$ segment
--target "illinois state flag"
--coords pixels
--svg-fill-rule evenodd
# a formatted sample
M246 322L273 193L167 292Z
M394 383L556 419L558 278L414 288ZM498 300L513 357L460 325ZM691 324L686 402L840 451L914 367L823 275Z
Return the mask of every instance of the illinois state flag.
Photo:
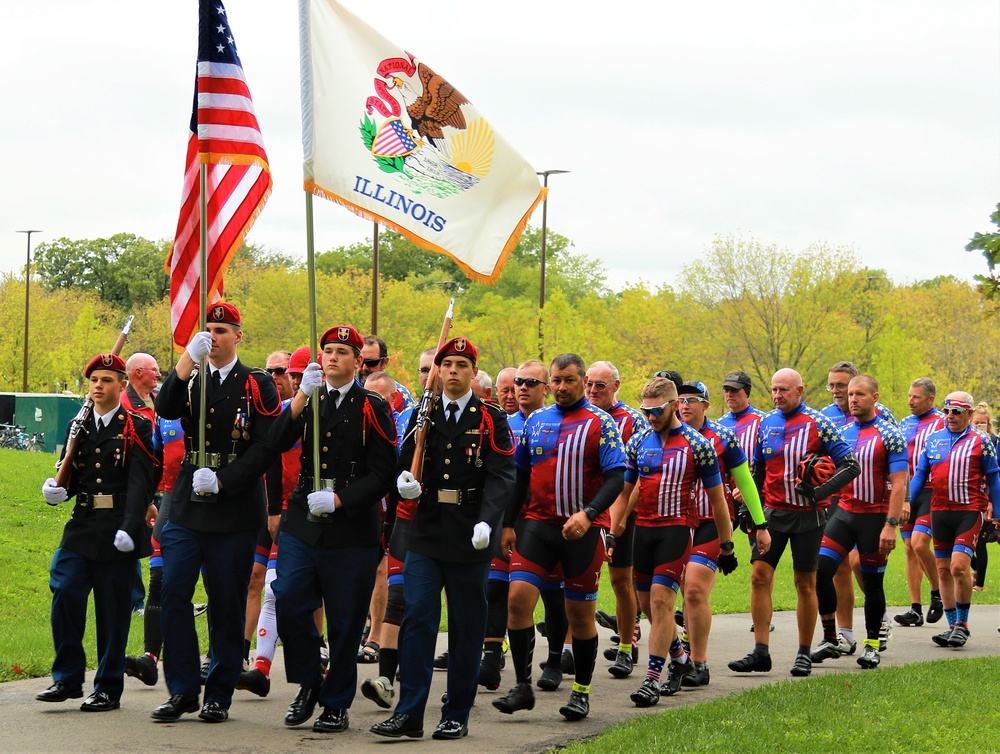
M299 0L300 20L304 164L306 190L335 201L362 216L389 226L423 248L450 256L473 280L494 283L543 193L535 171L448 80L408 52L390 42L333 0Z
M207 300L209 305L222 299L224 273L270 195L272 181L261 133L225 9L221 0L199 0L199 36L195 92L188 139L181 207L174 241L165 263L171 280L170 302L173 338L176 349L182 350L200 325L200 165L206 165L207 255Z

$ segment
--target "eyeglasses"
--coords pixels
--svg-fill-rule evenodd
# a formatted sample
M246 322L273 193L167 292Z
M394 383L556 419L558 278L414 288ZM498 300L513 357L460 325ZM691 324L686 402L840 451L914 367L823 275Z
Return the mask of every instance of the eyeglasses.
M670 400L657 407L653 407L649 408L640 406L639 410L647 417L659 418L664 414L666 407L675 402L675 400Z
M284 375L287 371L287 367L268 367L264 370L270 374L276 376L280 376Z
M514 384L517 386L527 385L530 389L541 385L547 385L547 382L534 378L528 378L514 377Z
M848 388L848 383L829 383L826 387L827 392L832 392L835 390L842 390Z
M364 365L370 369L373 369L379 366L385 359L383 358L377 358L375 359L364 359L363 361Z
M431 367L420 367L418 371L422 374L427 374L431 371Z
M959 416L965 413L969 409L959 408L946 408L948 407L942 409L942 413L945 415L950 415Z
M604 382L586 381L586 388L594 388L598 390L603 390L608 387L608 383Z
M685 405L690 405L708 402L704 399L696 396L687 397L678 399L678 403Z

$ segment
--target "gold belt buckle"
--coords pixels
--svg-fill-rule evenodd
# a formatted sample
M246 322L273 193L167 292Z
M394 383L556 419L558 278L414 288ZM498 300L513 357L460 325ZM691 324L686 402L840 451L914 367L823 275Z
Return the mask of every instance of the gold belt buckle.
M93 509L114 509L114 499L113 495L107 494L100 495L92 495L92 505Z
M460 497L459 490L452 490L438 489L438 503L455 504L460 504Z

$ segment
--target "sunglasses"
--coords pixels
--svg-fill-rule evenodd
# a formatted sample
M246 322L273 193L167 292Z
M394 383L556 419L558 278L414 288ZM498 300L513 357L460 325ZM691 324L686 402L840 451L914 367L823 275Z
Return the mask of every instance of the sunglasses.
M528 378L514 377L514 384L517 386L527 385L530 389L541 385L547 385L547 382L534 378Z
M649 408L640 406L639 410L647 417L659 418L664 414L666 407L675 402L674 400L670 400L658 407L653 407Z
M958 416L963 414L969 409L959 408L946 408L948 407L942 409L942 413L945 415L951 415Z
M699 397L686 397L678 399L678 403L685 405L690 405L708 402L704 399Z
M284 375L287 371L287 367L269 367L264 370L271 375L280 376Z
M609 383L603 382L590 381L586 382L586 388L594 388L598 390L603 390L608 387Z
M385 359L383 358L378 358L374 359L364 359L363 362L365 366L371 369L378 367Z

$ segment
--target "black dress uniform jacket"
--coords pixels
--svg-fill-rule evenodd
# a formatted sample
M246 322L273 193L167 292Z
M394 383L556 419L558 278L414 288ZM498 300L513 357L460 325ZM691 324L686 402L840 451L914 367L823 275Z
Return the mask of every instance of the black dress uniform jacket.
M498 556L502 514L513 493L515 480L514 447L505 412L495 404L482 402L473 394L452 430L448 428L443 406L449 401L442 396L431 415L433 423L427 436L422 479L425 488L410 526L408 546L410 550L444 562L474 562ZM475 550L470 540L474 526L483 520L492 527L491 547ZM411 431L417 418L415 412L403 446L399 464L399 470L410 469L414 452L414 440ZM459 490L461 504L439 502L438 490Z
M272 377L263 370L249 368L237 360L228 376L215 391L209 386L207 401L206 436L206 454L221 453L221 465L215 470L221 486L216 501L191 501L193 473L198 466L190 462L186 454L174 486L168 520L187 528L204 532L227 533L260 529L266 525L266 515L263 473L273 460L266 441L269 429L281 406ZM178 379L175 369L166 378L155 402L156 414L167 419L180 419L185 435L186 451L197 451L199 442L199 376L196 372L188 381Z
M94 561L132 560L150 555L151 549L145 515L155 489L151 423L143 416L120 407L110 417L109 423L98 432L92 421L78 447L67 492L77 498L71 518L65 525L60 547ZM115 534L120 529L128 533L136 547L132 552L121 552L114 547ZM92 495L112 495L114 508L93 508Z
M394 484L397 453L395 444L396 432L387 403L379 394L364 390L356 381L334 410L325 385L313 395L320 400L320 479L335 479L335 491L343 506L321 521L308 521L308 494L315 489L312 477L313 457L312 405L308 404L296 421L289 410L284 411L272 427L270 444L275 452L285 452L302 438L301 471L296 489L291 495L280 528L310 545L322 547L366 547L379 545L381 531L380 501Z

